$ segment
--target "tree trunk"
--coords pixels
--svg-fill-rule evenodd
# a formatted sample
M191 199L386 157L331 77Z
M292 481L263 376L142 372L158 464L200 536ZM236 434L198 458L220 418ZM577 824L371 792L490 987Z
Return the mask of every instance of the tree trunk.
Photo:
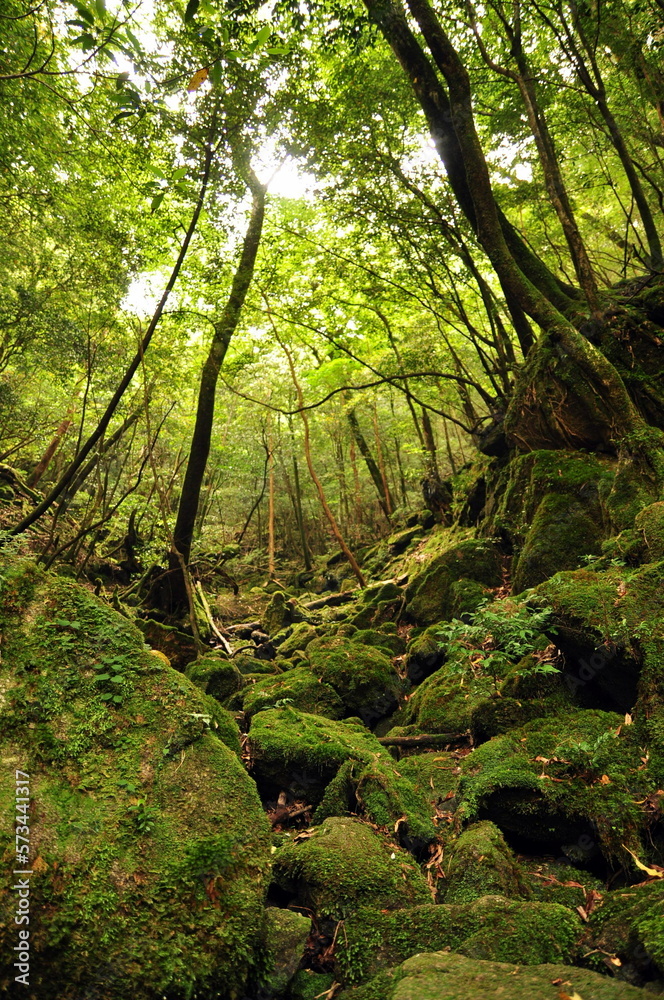
M215 323L212 341L201 375L195 424L173 535L173 549L169 557L170 574L165 579L164 596L166 610L173 611L185 606L184 583L179 555L187 567L190 559L193 536L202 485L210 449L213 424L217 381L230 342L239 322L241 312L253 275L263 227L266 189L258 180L249 164L243 164L243 171L252 195L252 208L248 226L244 239L239 263L235 272L228 300L219 321Z
M347 413L347 418L353 438L359 449L364 459L377 492L380 505L386 518L389 518L391 512L389 502L386 497L384 490L384 484L378 466L373 457L359 425L354 409L352 409Z

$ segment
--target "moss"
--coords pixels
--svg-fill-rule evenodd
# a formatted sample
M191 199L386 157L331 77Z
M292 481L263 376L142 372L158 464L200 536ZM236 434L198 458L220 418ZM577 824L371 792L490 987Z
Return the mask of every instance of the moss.
M483 821L472 825L461 834L448 851L447 855L444 899L446 903L464 903L473 901L487 895L499 895L517 899L528 899L530 895L529 887L522 871L499 829L491 822Z
M375 647L382 651L389 657L402 655L405 651L406 647L405 639L395 633L391 634L385 631L382 625L379 630L369 629L365 629L356 631L353 636L353 641L366 646Z
M243 710L250 716L288 700L296 709L334 719L342 717L344 713L344 707L340 697L331 686L321 682L307 667L296 667L279 676L261 678L243 691Z
M405 664L409 680L414 684L418 684L431 674L445 662L445 647L435 626L422 631L412 639L407 648Z
M590 923L591 940L594 946L619 957L624 962L631 962L641 971L648 971L648 978L652 977L653 969L648 967L653 962L660 976L664 971L664 885L659 881L653 883L636 885L623 890L605 893L600 906L592 913Z
M430 897L426 880L409 855L377 834L368 826L356 819L335 817L327 820L306 838L279 848L274 857L273 878L282 889L295 895L299 904L313 909L319 918L343 919L362 905L370 903L379 908L397 908L427 901Z
M410 908L405 912L381 913L367 907L360 910L344 924L345 935L335 951L339 978L346 984L357 983L387 967L396 965L425 950L451 950L476 959L514 962L520 965L535 966L548 961L570 962L577 955L577 941L583 932L579 916L558 905L508 900L499 896L486 896L471 903L459 905L422 905Z
M252 720L249 735L249 745L252 756L252 768L262 780L273 781L288 788L295 779L299 788L308 790L323 789L335 775L341 765L350 758L361 760L368 759L372 753L387 753L363 725L350 722L342 723L303 713L290 707L259 712Z
M544 964L537 966L520 966L503 962L485 961L445 952L431 952L414 956L398 967L376 977L376 983L369 983L357 989L348 990L339 995L340 1000L517 1000L554 1000L556 987L551 984L561 982L570 997L577 994L587 1000L643 1000L643 991L616 980L587 971L560 964Z
M274 661L260 660L253 656L246 653L239 653L234 655L231 662L243 675L260 674L274 674L280 672Z
M435 555L412 575L406 591L408 613L413 620L421 624L430 624L453 617L459 613L458 600L468 601L468 588L454 587L460 581L474 581L487 587L499 586L502 580L502 561L499 549L495 542L483 539L466 539L455 542L450 538L450 547ZM476 595L479 603L479 590Z
M381 650L360 644L354 636L350 638L337 637L321 638L309 644L307 651L311 670L323 682L334 688L342 699L346 714L359 716L370 724L387 715L396 707L401 685L397 674L389 658Z
M319 974L308 969L298 971L290 984L287 1000L320 1000L330 989L334 981L334 976L330 974Z
M294 625L287 638L278 645L279 657L290 658L296 651L305 650L309 643L317 638L318 633L314 626L306 622L301 622Z
M246 683L245 679L236 666L231 661L224 659L213 653L208 653L189 664L185 671L186 676L199 688L222 703L236 692L242 689Z
M270 907L266 910L267 924L267 943L270 971L266 985L273 995L282 996L299 967L311 929L310 919L295 911Z
M552 493L546 495L540 502L513 569L513 592L517 593L541 583L558 571L577 568L583 556L599 553L605 532L597 514L597 505L583 503L564 494Z
M398 768L388 753L374 754L369 761L347 761L327 788L315 815L317 822L330 816L346 814L353 805L353 811L360 812L372 822L383 829L395 832L401 844L418 856L423 855L427 846L436 839L436 828L431 818L432 812L426 798Z
M560 904L576 911L577 907L587 905L587 894L594 891L601 895L604 891L604 883L589 872L574 867L565 859L556 860L552 859L523 859L522 863L524 875L528 882L533 900Z
M482 816L493 820L500 828L555 847L557 852L576 843L601 850L606 857L624 861L623 844L638 846L638 835L644 824L644 815L635 800L648 786L636 735L631 727L625 727L623 718L612 713L578 710L561 713L558 717L538 720L491 740L468 755L462 762L462 778L459 791L462 801L458 818Z
M412 695L404 712L404 722L417 725L423 733L462 733L470 727L473 709L496 693L496 685L490 677L473 677L471 657L467 650L451 647L449 657L443 666L423 681Z
M642 739L652 744L650 770L654 781L661 788L664 781L664 745L660 742L656 719L664 704L664 562L648 564L637 569L615 566L600 570L590 569L558 574L537 589L553 610L552 621L556 628L555 641L566 654L568 683L577 699L600 698L624 712L635 710Z
M199 646L192 636L175 627L165 625L152 619L135 618L135 626L139 628L148 644L166 655L174 668L183 671L189 663L195 660L199 654Z
M269 831L255 787L238 759L216 735L225 727L237 742L237 729L220 706L181 675L145 650L142 635L132 624L76 584L29 567L5 581L2 609L3 656L1 665L3 757L30 774L32 863L31 986L41 1000L73 1000L103 991L104 1000L190 994L198 989L216 990L225 998L242 989L247 973L261 961L263 897L269 862ZM0 953L9 955L13 946L13 892L0 892ZM14 790L5 781L0 792L0 808L9 816ZM0 968L0 991L15 974L7 961Z
M634 522L635 528L641 535L646 545L650 561L664 560L664 501L660 501L646 507L640 511Z
M363 725L349 722L337 722L285 708L261 712L254 716L249 734L249 742L254 770L261 780L275 783L281 788L290 788L297 794L307 794L310 802L321 802L316 817L319 822L329 816L343 815L349 811L351 802L356 810L378 825L394 831L396 824L402 841L418 849L435 838L436 833L427 801L401 773L390 754Z

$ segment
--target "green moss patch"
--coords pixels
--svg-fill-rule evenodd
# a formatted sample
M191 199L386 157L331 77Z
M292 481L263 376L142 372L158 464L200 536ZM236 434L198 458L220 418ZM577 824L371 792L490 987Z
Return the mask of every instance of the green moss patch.
M556 983L560 982L571 997L576 993L585 1000L643 1000L643 991L605 976L560 964L549 964L526 966L468 958L458 954L442 952L433 952L414 956L397 968L378 976L375 981L359 988L345 991L340 995L341 1000L523 1000L557 1000L560 992Z
M341 698L347 715L358 716L371 724L389 714L396 707L401 688L401 683L389 657L379 649L357 642L355 635L351 638L338 637L320 638L310 643L307 650L311 670L322 682L331 686Z
M273 877L282 890L292 893L300 904L314 910L319 917L345 918L360 906L370 903L378 908L398 908L428 901L431 897L426 880L409 855L376 833L367 825L355 819L334 817L327 820L305 837L279 848L274 857Z
M26 565L5 576L2 609L3 658L0 666L2 755L6 767L30 773L32 862L31 987L40 1000L76 1000L103 992L104 1000L152 1000L165 994L185 996L198 989L216 990L225 998L242 989L248 973L262 962L263 898L269 866L269 832L254 785L235 754L218 738L220 732L237 740L237 729L217 702L147 650L135 626L77 585ZM7 957L14 946L15 894L6 888L0 891L0 953ZM12 815L13 783L0 783L0 808L6 817ZM10 958L0 968L0 988L14 978ZM8 866L11 850L7 831L1 845Z

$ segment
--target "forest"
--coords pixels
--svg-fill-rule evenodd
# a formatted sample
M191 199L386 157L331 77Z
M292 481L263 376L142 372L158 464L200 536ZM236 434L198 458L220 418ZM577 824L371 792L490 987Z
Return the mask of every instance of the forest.
M7 997L53 1000L640 1000L664 989L664 0L0 0L0 857L0 992Z

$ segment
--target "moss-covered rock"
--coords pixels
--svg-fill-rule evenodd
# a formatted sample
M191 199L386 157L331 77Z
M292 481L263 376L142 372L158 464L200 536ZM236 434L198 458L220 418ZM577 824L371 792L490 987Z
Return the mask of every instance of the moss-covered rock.
M207 694L219 701L223 702L240 690L246 685L246 680L233 662L209 652L186 666L185 674L193 683Z
M651 769L660 788L664 779L664 746L661 742L658 721L664 704L664 561L636 568L612 566L558 574L537 589L553 610L551 621L555 629L555 641L565 654L566 681L573 695L580 703L614 708L622 712L632 712L635 707L642 738L652 746Z
M529 886L532 899L537 901L557 903L576 911L578 907L587 905L587 896L595 892L599 898L604 892L604 882L588 871L574 867L565 857L559 859L545 858L533 858L523 859L522 869Z
M423 681L411 696L403 713L406 724L417 725L423 733L461 733L470 728L473 710L497 693L497 683L488 676L474 675L471 655L467 650L456 646L448 648L448 657L445 664Z
M268 966L270 970L266 984L271 996L277 998L283 997L300 964L311 929L310 919L292 910L270 907L266 909L267 927Z
M481 960L447 952L430 952L416 955L397 967L379 975L371 982L356 989L347 990L340 994L340 1000L527 1000L557 1000L561 993L556 984L561 983L568 996L576 994L586 1000L643 1000L643 991L597 973L560 964L548 964L528 966Z
M243 692L243 710L250 716L262 711L288 703L300 710L338 720L344 715L344 704L334 689L320 680L307 667L301 666L289 670L285 673L275 677L265 677L257 680Z
M307 622L300 622L293 626L288 636L283 641L278 644L279 657L289 658L296 652L301 650L304 651L311 641L317 638L318 633L315 627Z
M399 677L388 656L380 650L357 642L355 634L351 639L336 636L317 639L309 644L307 652L312 672L323 682L334 688L341 698L347 715L357 716L370 724L390 714L396 707L401 688Z
M529 899L531 894L527 881L513 853L507 845L501 832L494 824L483 820L468 827L451 846L446 860L444 899L446 903L467 903L488 895L499 895L514 899Z
M334 982L334 974L316 973L309 969L299 971L292 980L288 994L288 1000L320 1000L331 988Z
M353 636L353 641L366 646L375 647L385 653L388 657L399 656L405 652L406 648L406 642L399 634L384 631L382 627L379 629L367 629L357 630Z
M428 901L430 894L426 880L409 855L377 834L367 825L356 819L331 817L306 836L279 848L274 857L273 878L282 890L293 895L300 905L312 908L319 918L343 919L359 907L370 903L377 908L398 908Z
M276 674L281 671L275 661L261 660L248 653L242 652L234 655L231 662L243 675L260 674Z
M199 645L192 636L173 626L166 625L151 619L135 618L135 625L141 632L146 642L153 648L165 654L174 668L183 671L187 665L199 656Z
M589 939L593 946L618 957L625 965L629 965L648 979L664 975L664 886L660 880L653 883L635 885L623 890L604 893L600 904L591 914Z
M424 625L432 624L476 609L486 597L485 588L498 587L502 580L502 557L497 543L491 540L466 538L455 542L453 538L448 537L449 546L437 552L432 545L429 557L411 577L406 592L408 613L412 620ZM468 587L467 580L483 586Z
M238 992L261 955L264 892L269 862L269 831L254 785L238 759L216 735L229 716L186 678L144 650L143 638L132 624L74 583L39 571L29 564L4 571L0 617L3 637L1 727L4 765L30 774L31 842L30 986L39 1000L73 1000L92 995L117 1000L130 996L147 1000L210 988L226 998ZM0 891L0 983L3 990L13 981L16 893L7 887ZM14 783L0 783L0 807L5 816L13 815ZM6 825L1 844L8 865L13 843Z
M512 587L515 594L542 582L560 570L573 569L579 565L584 556L599 553L605 533L601 522L598 518L598 505L580 502L566 494L550 493L545 496L540 503L513 569Z
M459 793L463 801L457 818L489 818L502 830L548 846L558 856L565 853L573 860L583 861L600 851L608 858L625 862L623 843L640 850L638 837L645 824L645 817L636 800L648 790L649 780L643 767L637 737L632 727L623 725L623 718L611 713L577 710L562 713L557 717L538 720L491 740L475 750L463 760Z
M252 767L261 784L291 790L296 797L307 796L309 802L320 803L316 817L319 822L327 817L346 814L351 807L379 826L396 830L401 842L418 851L435 839L436 832L429 803L402 774L390 754L363 725L350 722L336 722L288 708L265 711L254 716L249 734L249 745L252 756Z
M657 561L664 560L664 501L660 501L646 507L638 513L634 523L635 528L642 536L648 551L649 561Z
M446 657L445 645L442 641L436 625L419 631L408 645L405 662L408 678L413 684L418 684L428 677L444 663Z
M536 966L544 962L570 962L576 957L583 926L578 915L558 905L509 900L503 897L487 895L470 903L461 905L427 904L409 908L406 912L381 912L365 907L349 918L344 925L345 935L336 950L336 961L339 977L346 984L357 983L426 950L451 950L476 959L514 962L520 965Z

